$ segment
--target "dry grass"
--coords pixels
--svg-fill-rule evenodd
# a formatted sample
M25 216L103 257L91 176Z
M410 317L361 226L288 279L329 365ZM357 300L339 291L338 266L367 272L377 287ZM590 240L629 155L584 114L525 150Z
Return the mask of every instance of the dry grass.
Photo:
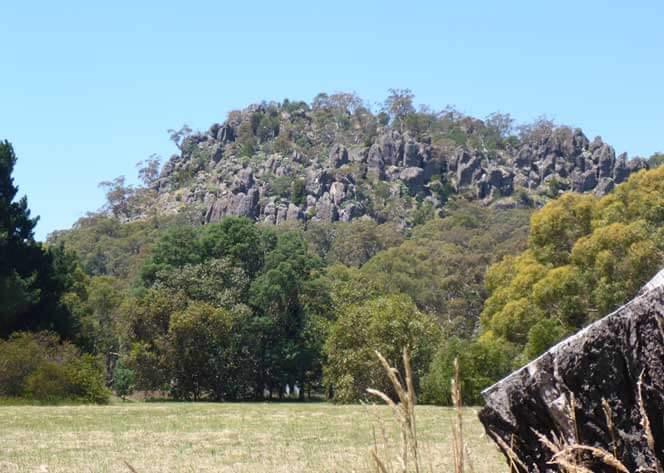
M379 447L378 438L374 435L374 444L370 451L375 473L413 473L441 471L451 471L447 469L443 470L434 469L432 458L433 449L424 443L420 444L416 427L416 415L415 410L416 400L411 363L408 350L404 348L403 355L404 376L395 368L390 366L381 353L375 352L387 375L398 398L397 402L383 392L373 389L366 389L369 393L383 400L391 409L399 427L400 437L399 453L395 454L394 449L390 449L388 437L383 426L381 429L383 444ZM452 442L450 451L437 451L438 455L451 455L454 473L475 473L471 451L464 439L464 424L458 359L454 359L454 376L451 381L452 401L454 408L454 418L451 424ZM426 455L421 454L420 449L428 451Z
M0 472L99 473L111 472L130 473L124 462L128 462L140 473L185 472L234 472L243 473L264 471L297 473L304 472L367 472L371 466L366 452L374 444L371 424L377 419L382 423L388 440L397 438L398 430L393 424L390 409L384 406L337 406L329 404L287 404L126 403L107 406L59 406L49 407L27 406L0 407ZM436 472L454 472L451 456L452 428L456 415L453 409L425 406L416 406L417 430L420 451L426 454L427 462ZM474 409L465 408L463 419L464 438L477 473L498 473L507 471L503 459L483 433Z
M612 453L602 448L579 444L578 428L576 416L576 404L574 395L570 392L570 400L567 416L574 428L574 441L570 442L561 436L551 432L548 437L534 430L540 441L553 455L549 463L553 465L557 465L560 471L568 473L594 473L588 466L588 462L598 462L610 467L621 473L630 473L626 466L620 461L612 418L613 414L607 401L603 398L602 406L607 422L612 450ZM662 473L662 468L657 459L655 443L648 416L645 407L642 393L644 373L642 372L637 383L638 401L641 417L641 423L648 446L653 455L654 463L651 470L657 473Z

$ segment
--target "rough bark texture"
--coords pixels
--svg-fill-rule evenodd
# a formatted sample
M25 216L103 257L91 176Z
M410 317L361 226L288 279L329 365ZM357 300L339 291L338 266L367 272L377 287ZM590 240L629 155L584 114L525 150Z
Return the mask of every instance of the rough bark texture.
M488 434L493 439L499 438L514 451L532 473L559 471L548 462L553 454L538 439L533 430L550 436L552 432L572 443L576 442L590 446L600 447L613 453L614 447L602 406L602 399L606 399L611 407L618 457L630 471L659 471L656 465L664 465L664 271L662 271L629 303L554 347L537 359L486 390L483 394L487 406L478 414ZM648 446L640 412L638 381L643 372L642 390L644 405L655 441L654 451ZM598 463L589 465L592 471L616 473L614 468ZM573 394L575 406L576 427L570 419L570 406Z

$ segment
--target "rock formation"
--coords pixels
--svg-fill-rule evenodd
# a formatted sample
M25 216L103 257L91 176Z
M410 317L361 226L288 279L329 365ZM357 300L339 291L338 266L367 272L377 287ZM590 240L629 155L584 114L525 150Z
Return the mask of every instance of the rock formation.
M662 271L629 303L554 347L537 359L486 390L483 394L486 404L479 416L489 436L497 440L505 454L505 446L509 446L531 472L560 471L548 463L553 454L537 438L535 431L550 437L554 434L568 443L576 443L599 448L615 454L630 471L663 471L655 466L664 464L664 271ZM587 466L591 471L613 473L617 470L598 461L590 461ZM649 422L655 446L649 446L644 426L642 408ZM604 399L610 407L613 429L609 427L602 405Z
M643 159L628 160L625 154L616 157L614 149L598 138L590 142L579 129L552 127L531 139L506 142L499 147L488 148L467 140L461 146L449 139L432 140L430 134L421 133L416 136L391 126L378 126L372 133L358 125L355 136L322 134L312 109L306 107L286 113L280 105L269 107L258 105L230 115L226 123L213 125L208 132L190 135L179 145L181 152L167 162L153 187L158 196L156 203L158 212L175 212L183 207L198 208L204 222L216 221L227 215L244 216L263 222L278 223L285 221L333 221L369 217L379 221L394 218L407 221L409 213L426 203L439 212L448 197L455 193L491 206L541 205L546 199L568 190L604 194L636 171L648 166ZM279 129L296 130L300 137L279 142ZM484 125L481 121L467 118L463 130L472 130ZM262 127L261 123L269 118L280 126Z

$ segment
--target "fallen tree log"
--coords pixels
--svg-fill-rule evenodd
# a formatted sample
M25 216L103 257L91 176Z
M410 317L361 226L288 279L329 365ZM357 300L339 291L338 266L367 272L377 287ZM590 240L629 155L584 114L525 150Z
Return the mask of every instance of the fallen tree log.
M559 445L595 447L617 458L629 472L650 471L661 473L664 462L664 269L629 303L553 347L541 356L484 391L485 407L478 413L488 435L496 441L515 471L542 472L562 471L551 462L555 448L542 441L540 434ZM575 455L590 471L613 473L619 470L587 451L579 451Z

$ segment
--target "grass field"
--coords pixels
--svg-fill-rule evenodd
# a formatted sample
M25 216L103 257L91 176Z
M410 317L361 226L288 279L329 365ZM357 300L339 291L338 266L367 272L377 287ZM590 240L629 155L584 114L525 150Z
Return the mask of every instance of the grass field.
M104 406L20 406L0 407L0 472L129 472L122 462L127 461L142 473L171 472L369 472L368 449L372 442L372 424L380 431L381 424L393 433L392 417L386 406L338 406L321 403L299 404L293 403L251 404L127 403ZM429 458L434 472L451 472L451 424L453 412L445 408L418 406L418 427L425 457ZM473 409L466 409L465 416L466 441L477 473L502 472L507 470L496 450L484 435Z

